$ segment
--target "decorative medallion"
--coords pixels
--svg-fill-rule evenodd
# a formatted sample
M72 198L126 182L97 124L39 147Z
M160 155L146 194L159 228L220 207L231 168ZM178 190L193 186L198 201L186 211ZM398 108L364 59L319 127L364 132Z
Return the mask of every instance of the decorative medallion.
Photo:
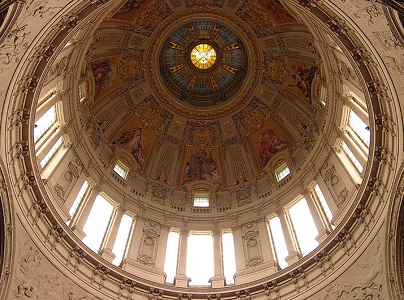
M166 39L162 48L160 58L160 73L167 87L175 97L181 101L196 107L209 107L224 102L232 97L239 89L246 75L247 63L247 56L243 42L229 29L225 26L216 22L204 20L184 24Z

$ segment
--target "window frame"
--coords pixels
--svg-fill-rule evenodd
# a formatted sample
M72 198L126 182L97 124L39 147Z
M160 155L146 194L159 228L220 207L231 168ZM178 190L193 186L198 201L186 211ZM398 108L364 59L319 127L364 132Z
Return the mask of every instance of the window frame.
M281 182L284 179L291 174L290 168L286 162L283 162L282 164L275 169L275 176L277 180L277 182ZM287 170L286 172L284 171Z
M122 178L126 180L128 178L129 172L130 171L128 166L125 163L118 159L116 163L115 164L114 169L113 167L114 172ZM122 173L118 172L121 171L122 171ZM121 170L116 170L119 169Z

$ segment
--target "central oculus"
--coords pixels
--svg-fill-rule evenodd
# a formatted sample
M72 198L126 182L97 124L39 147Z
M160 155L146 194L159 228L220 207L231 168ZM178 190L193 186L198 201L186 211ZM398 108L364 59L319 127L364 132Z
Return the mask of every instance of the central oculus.
M205 70L213 66L213 65L216 61L216 53L215 49L211 46L207 44L198 44L192 49L191 54L191 60L192 62L197 68Z
M184 24L167 37L162 46L159 58L160 73L166 88L179 101L190 106L206 108L220 104L236 96L247 74L247 57L246 48L240 38L224 24L208 20L201 20Z

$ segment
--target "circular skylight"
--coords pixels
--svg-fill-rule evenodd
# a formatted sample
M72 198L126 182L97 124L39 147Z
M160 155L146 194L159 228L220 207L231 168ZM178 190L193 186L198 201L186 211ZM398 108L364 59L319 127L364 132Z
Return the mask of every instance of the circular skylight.
M198 68L204 70L208 69L212 67L216 61L216 53L215 49L211 46L207 44L203 43L197 45L192 49L191 54L191 60L194 65Z

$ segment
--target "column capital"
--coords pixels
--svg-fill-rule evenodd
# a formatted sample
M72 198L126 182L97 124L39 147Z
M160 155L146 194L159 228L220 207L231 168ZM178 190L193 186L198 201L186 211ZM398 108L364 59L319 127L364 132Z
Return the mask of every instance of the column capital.
M180 235L189 235L190 231L190 230L186 228L182 228L181 230L180 228Z
M222 236L222 232L221 229L217 228L211 230L211 235L215 237L216 236L222 237L220 236Z

